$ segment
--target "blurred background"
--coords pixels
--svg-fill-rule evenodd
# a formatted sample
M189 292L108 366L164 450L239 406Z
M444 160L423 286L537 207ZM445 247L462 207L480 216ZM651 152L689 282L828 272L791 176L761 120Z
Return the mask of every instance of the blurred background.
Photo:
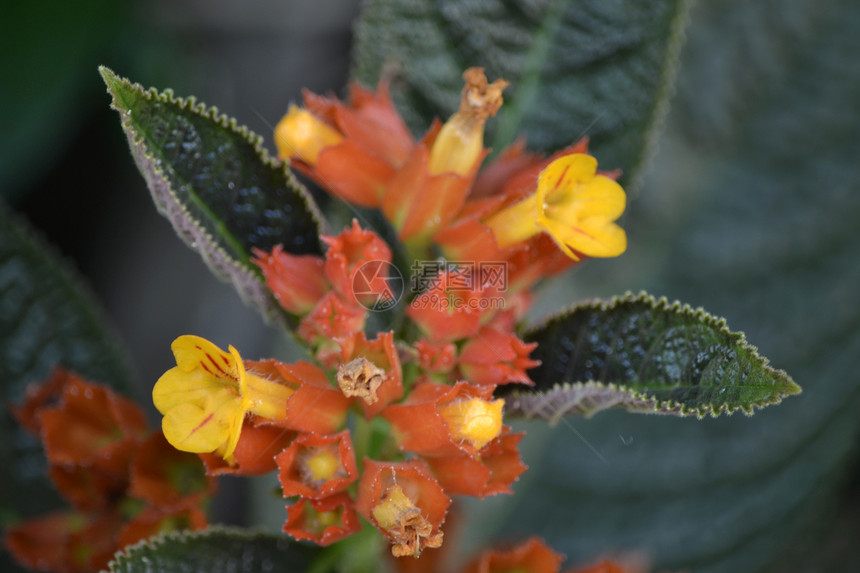
M346 84L353 24L358 12L358 2L339 0L322 9L312 0L283 2L169 1L117 3L109 1L89 0L73 6L58 2L15 6L3 23L4 60L3 125L0 182L4 199L43 233L78 268L101 301L133 359L140 383L139 398L146 403L151 385L173 362L169 344L179 334L200 333L223 345L238 340L249 357L271 354L273 330L268 330L255 312L243 306L232 288L217 281L194 252L178 241L172 228L154 209L146 185L136 168L97 68L101 64L145 86L171 87L178 96L193 96L229 115L263 136L270 150L274 150L271 132L290 103L301 103L301 89L339 93Z
M614 411L551 430L528 423L530 471L516 489L531 494L473 504L476 517L494 525L485 536L538 533L575 559L629 547L653 553L662 565L696 571L860 571L860 474L856 457L860 409L860 304L860 179L855 163L860 155L860 73L856 59L860 18L849 2L744 2L724 0L697 4L691 11L676 91L657 150L640 190L632 196L625 223L632 241L628 254L616 261L592 261L547 287L533 314L537 317L569 301L639 289L702 306L748 336L776 366L787 370L806 392L756 416L701 421L638 417ZM155 211L97 71L100 63L145 86L170 87L180 96L194 95L262 135L272 150L271 128L303 89L344 94L359 3L345 0L232 2L225 0L125 2L82 0L11 4L0 24L2 86L0 90L0 188L4 199L72 262L95 293L132 360L138 383L135 399L147 405L152 383L174 363L168 344L178 335L194 332L224 346L232 342L250 359L284 353L280 335L242 304L231 287L218 282ZM253 495L229 479L216 519L244 524L257 518L242 510Z
M0 186L4 200L29 221L78 270L99 301L131 359L136 383L134 398L157 420L150 396L153 383L175 363L169 345L179 335L192 333L207 337L223 347L235 343L246 357L291 356L277 331L265 325L256 312L243 305L232 287L216 280L197 255L180 242L168 221L155 211L145 183L136 168L97 67L102 64L146 87L173 88L177 96L193 95L262 135L270 150L274 150L271 133L290 103L301 103L301 89L339 93L346 84L357 1L342 0L320 3L309 0L240 3L224 0L133 2L86 0L81 3L48 2L9 6L10 14L1 21L3 86L0 90L3 129L0 144ZM216 521L246 523L247 490L245 480L227 480L221 480L222 494L214 510Z

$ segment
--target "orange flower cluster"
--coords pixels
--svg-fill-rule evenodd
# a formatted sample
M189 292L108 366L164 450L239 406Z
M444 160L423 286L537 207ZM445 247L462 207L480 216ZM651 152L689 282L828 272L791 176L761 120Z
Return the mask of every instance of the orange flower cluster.
M19 562L32 569L58 571L86 572L104 569L117 550L163 531L206 528L207 520L200 506L213 493L214 483L205 473L203 465L197 457L172 448L160 431L148 432L143 412L138 406L107 388L87 381L66 370L58 369L41 385L28 387L25 402L12 410L22 426L42 440L49 467L49 476L60 493L73 507L24 521L7 529L5 544Z
M384 84L375 93L353 85L349 107L335 99L305 93L306 110L293 107L275 129L279 154L341 200L382 211L422 272L436 264L406 296L403 327L366 336L369 314L381 308L398 310L401 293L392 272L394 246L356 220L340 234L320 237L327 248L324 256L294 255L277 246L269 252L255 250L253 260L280 306L297 320L297 337L310 348L317 364L244 361L232 346L227 353L204 339L183 335L172 344L178 365L159 380L152 393L157 408L164 414L163 430L174 447L202 455L210 473L256 474L277 469L284 496L293 499L284 529L295 537L326 545L357 531L359 513L390 540L393 556L416 556L443 543L443 526L453 493L479 497L511 492L511 485L525 470L517 448L522 437L503 423L504 400L492 397L498 384L532 384L526 372L540 363L528 357L536 345L522 342L513 331L530 303L530 287L542 278L561 271L582 255L615 256L625 249L627 237L613 222L624 208L624 193L611 177L599 175L583 141L547 160L527 153L518 143L482 172L484 123L502 106L503 79L489 84L481 69L466 70L460 109L443 125L437 123L416 143L393 107Z
M294 255L277 246L268 252L254 250L253 258L274 298L295 321L297 337L309 348L313 361L245 360L232 345L225 351L206 339L185 334L171 344L177 364L157 380L151 396L162 418L162 433L147 434L142 413L125 399L61 370L17 410L23 425L43 437L54 483L76 509L11 529L6 541L21 562L43 569L80 570L101 568L118 547L169 528L206 526L198 505L212 490L212 475L229 474L252 476L277 471L283 496L290 500L283 530L296 538L325 546L358 532L363 516L390 542L393 557L418 556L426 549L441 548L452 495L486 496L507 493L526 468L517 449L522 436L503 423L505 400L493 396L499 384L532 384L528 372L540 364L530 356L536 345L523 342L514 331L530 304L533 285L584 258L617 256L626 249L626 234L614 223L624 209L625 195L612 174L600 174L584 140L547 158L528 153L519 141L482 171L484 123L501 108L505 80L489 83L480 68L467 69L459 110L445 123L437 122L416 142L394 108L384 83L375 92L353 85L350 106L332 98L305 93L306 110L292 107L275 130L279 155L339 199L361 207L378 209L398 236L390 242L357 220L337 235L324 235L325 256ZM466 568L466 572L558 571L562 558L535 539L509 552L488 552ZM384 310L396 316L393 330L377 329L370 313ZM410 256L411 282L392 263ZM610 564L592 571L620 572Z
M66 561L87 569L103 565L117 547L168 527L206 525L198 504L211 490L211 475L259 475L277 470L284 498L290 498L284 530L295 538L327 545L358 532L362 516L389 540L393 557L417 556L444 543L443 528L454 494L483 497L507 492L526 468L517 449L522 436L503 423L504 400L493 396L500 384L532 384L527 372L540 364L529 356L536 346L519 339L514 329L530 305L532 286L586 256L616 256L626 249L626 234L614 222L624 209L625 195L612 174L600 174L584 140L546 159L526 152L521 142L504 151L484 170L483 126L502 106L503 79L489 84L481 68L467 69L459 110L445 123L435 122L423 139L414 140L392 104L384 83L374 92L352 85L350 105L306 92L306 110L293 107L275 129L279 155L342 201L381 211L402 244L393 245L357 220L339 234L320 237L327 248L324 256L294 255L277 246L269 252L254 250L253 258L274 298L295 321L297 337L308 347L314 360L287 364L275 360L245 361L232 345L226 351L199 336L181 336L171 345L177 363L154 384L153 402L162 415L162 433L147 437L141 413L130 402L63 372L18 410L22 423L43 436L55 483L77 510L14 529L6 539L23 563L63 571ZM483 556L466 571L557 571L562 559L536 540L510 552ZM383 309L397 316L396 330L375 332L370 314ZM175 466L197 471L194 489L171 481ZM393 251L412 258L408 284L393 263ZM33 548L55 539L56 556ZM104 533L123 524L119 537Z
M351 104L305 92L306 109L292 108L276 127L275 140L281 159L289 159L294 168L307 174L329 192L349 203L380 209L397 231L400 239L420 250L433 244L450 260L509 261L513 290L523 290L543 276L559 272L583 256L614 257L626 250L626 234L614 222L625 209L625 193L614 180L619 173L598 174L596 160L587 154L587 140L580 141L546 159L526 152L522 141L503 151L489 167L478 171L488 152L482 147L485 120L496 113L502 105L503 79L489 84L481 68L471 68L464 73L465 84L459 110L443 126L436 122L420 141L414 141L391 101L384 82L375 93L356 85L350 87Z
M496 384L459 382L453 385L433 381L415 364L408 397L404 400L404 370L391 332L382 333L370 341L361 331L320 344L333 367L326 370L309 362L288 364L273 360L257 361L241 360L234 348L228 354L199 337L183 336L173 343L178 365L159 380L153 391L155 402L164 415L163 429L174 447L200 453L209 474L257 475L277 470L284 496L296 500L289 508L284 530L297 538L327 545L358 531L360 514L390 539L394 555L419 555L424 548L440 546L443 538L442 527L453 494L483 496L511 492L510 486L525 469L516 447L521 437L502 424L503 400L491 398ZM358 456L346 418L354 410L353 427L362 424L372 433L375 422L382 444L375 446L365 437ZM334 360L331 345L338 346L340 361ZM233 446L231 436L235 428L239 429Z

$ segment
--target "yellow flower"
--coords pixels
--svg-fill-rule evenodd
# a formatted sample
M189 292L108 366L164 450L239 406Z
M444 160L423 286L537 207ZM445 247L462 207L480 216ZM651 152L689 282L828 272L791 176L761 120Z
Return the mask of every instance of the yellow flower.
M275 140L279 159L291 158L300 160L310 165L314 165L321 151L327 147L340 143L344 138L339 132L306 110L291 105L287 113L280 121L275 129Z
M597 160L588 154L569 154L554 161L540 174L536 192L523 200L503 209L486 220L485 224L491 228L500 247L504 248L526 240L541 232L547 232L565 253L574 260L578 259L574 251L593 257L615 257L626 251L626 232L613 222L624 212L626 196L620 185L608 177L596 174Z
M153 403L163 415L162 430L167 440L178 450L196 453L216 452L231 464L246 413L250 412L269 419L282 420L285 416L286 401L293 392L292 388L247 372L239 352L231 345L227 353L209 341L196 336L185 335L176 339L171 346L178 365L166 372L156 383L153 389Z

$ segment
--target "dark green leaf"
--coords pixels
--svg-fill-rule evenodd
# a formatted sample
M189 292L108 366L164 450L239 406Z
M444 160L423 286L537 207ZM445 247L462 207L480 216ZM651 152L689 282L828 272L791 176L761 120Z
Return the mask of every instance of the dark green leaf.
M0 484L0 519L4 525L38 514L58 505L59 501L47 479L45 461L39 442L21 429L5 407L22 400L26 384L44 380L54 367L61 364L95 381L128 390L131 378L126 357L116 342L117 338L105 324L104 319L87 290L80 285L78 279L66 266L25 224L14 217L0 203L0 380L2 384L0 394L0 427L5 438L0 446L0 464L4 467Z
M152 89L147 91L103 67L100 71L113 98L112 107L118 111L135 160L149 187L157 207L171 222L182 239L199 253L217 276L233 284L246 302L272 320L282 322L283 312L264 286L259 270L249 261L254 247L267 250L280 243L287 252L295 254L320 254L320 216L311 198L285 165L272 160L263 148L261 138L217 111L189 99L175 98L170 90L160 93Z
M860 51L860 4L847 0L787 0L774 7L740 0L698 2L692 12L687 45L696 49L683 56L678 84L683 107L672 109L654 166L629 214L630 252L615 261L585 263L556 290L566 301L609 294L633 287L658 291L718 313L803 386L803 394L753 415L702 420L606 412L589 420L566 418L543 443L529 443L528 471L507 506L468 529L501 523L503 535L539 535L577 562L611 550L642 550L654 557L655 570L709 572L789 573L860 570L855 539L860 527L857 474L860 427L860 307L857 296L860 291L860 179L856 168L860 148L860 71L854 59ZM533 422L527 440L551 431ZM656 233L669 243L648 245ZM599 278L604 284L583 286Z
M703 416L739 410L751 415L756 408L780 402L783 397L800 392L800 388L782 371L774 370L740 334L731 332L723 321L698 310L643 294L615 299L608 303L591 303L575 306L525 334L525 341L539 343L532 356L542 364L529 372L536 386L526 390L514 389L514 399L508 402L508 413L556 420L565 414L580 413L589 414L611 407L621 407L631 411Z
M252 533L242 530L217 527L200 532L190 533L172 533L154 538L127 549L112 561L109 568L112 573L257 573L265 571L274 571L286 573L304 573L308 568L313 557L321 551L318 547L300 544L282 535L278 536L260 533Z
M456 109L462 84L461 73L470 66L483 66L491 80L501 76L513 84L505 92L505 103L496 120L490 120L488 141L497 151L521 134L526 136L530 147L546 151L559 149L586 135L591 137L593 152L605 169L622 168L628 185L634 184L655 136L672 85L686 9L684 0L641 2L579 0L536 2L526 0L461 2L457 0L376 0L365 3L357 33L355 77L371 85L387 72L396 73L392 89L395 99L413 129L425 129L434 116L447 117Z

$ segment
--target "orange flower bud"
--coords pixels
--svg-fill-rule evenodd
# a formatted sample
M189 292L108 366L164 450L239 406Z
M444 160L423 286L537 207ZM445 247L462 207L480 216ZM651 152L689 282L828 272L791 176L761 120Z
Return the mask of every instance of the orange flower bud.
M297 331L298 336L307 343L316 346L335 345L334 339L349 336L353 333L363 329L366 317L366 310L347 301L334 291L329 291L319 302L310 314L306 315L302 320ZM330 349L333 354L334 349Z
M336 99L304 92L304 100L308 111L291 111L278 127L284 124L282 131L276 130L276 140L281 140L278 146L280 158L290 157L295 168L311 177L331 193L349 202L368 207L378 207L387 182L409 155L414 145L412 136L391 102L386 85L381 83L375 93L356 84L350 85L350 105L346 106Z
M372 293L381 293L386 289L385 278L374 278L375 267L364 269L365 265L378 261L390 264L392 256L390 248L374 231L361 229L357 219L353 219L351 227L336 236L322 236L322 240L329 247L325 259L325 274L344 299L355 304L371 305L373 300L359 299L356 295L355 283L360 279L381 281L367 285ZM358 272L361 276L355 277Z
M495 385L511 383L533 384L525 371L539 366L541 361L528 359L529 354L537 347L537 343L526 344L512 333L502 331L489 327L483 327L477 336L467 342L460 353L458 364L465 378L475 384L490 384Z
M456 285L457 276L450 272L445 272L440 274L430 287L413 299L406 311L406 315L417 324L430 340L436 342L458 340L476 335L481 326L481 321L495 311L496 301L503 302L503 299L492 300L488 295L496 291L492 289L483 289L481 285L465 288Z
M303 94L306 107L314 113L330 122L349 140L366 153L379 158L394 167L400 166L408 156L414 144L414 140L406 125L391 101L387 84L383 78L374 92L356 83L349 84L349 106L345 105L335 98L320 96L305 90Z
M450 372L456 363L457 349L453 343L447 342L437 342L425 339L421 339L414 344L417 355L418 364L420 368L429 373L443 373Z
M253 249L254 258L250 260L259 267L263 273L267 286L283 308L289 312L302 316L310 312L330 287L324 272L324 259L311 255L293 255L284 251L282 245L276 245L269 254L259 249Z

